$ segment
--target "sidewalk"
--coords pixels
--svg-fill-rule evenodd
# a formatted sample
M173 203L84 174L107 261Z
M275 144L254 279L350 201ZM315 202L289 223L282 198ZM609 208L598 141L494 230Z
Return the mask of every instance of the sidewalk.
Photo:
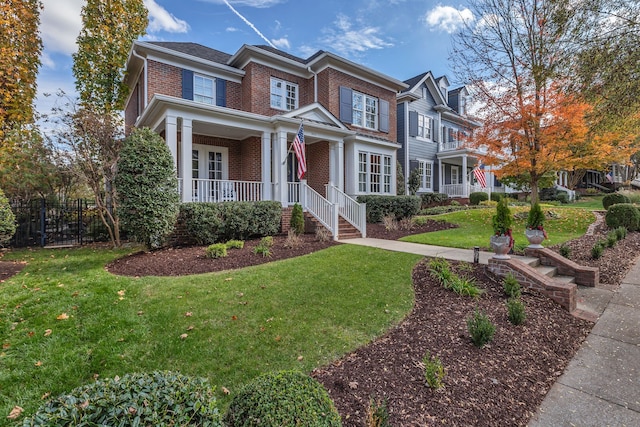
M548 393L536 414L529 423L528 427L549 427L572 426L588 427L617 426L640 426L640 257L634 267L630 269L619 289L612 291L599 288L578 288L578 305L586 306L601 315L583 344L560 377ZM379 239L361 238L341 241L345 243L375 247L383 249L462 261L473 262L474 250L467 250ZM479 263L486 264L493 253L480 251Z

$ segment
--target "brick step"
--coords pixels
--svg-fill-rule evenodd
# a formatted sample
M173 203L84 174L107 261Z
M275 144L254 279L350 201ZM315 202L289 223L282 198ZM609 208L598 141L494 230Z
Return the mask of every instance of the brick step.
M341 239L358 238L362 237L361 233L351 224L344 218L339 216L338 227L338 238ZM305 213L306 217L314 224L314 227L324 227L316 218L309 214Z

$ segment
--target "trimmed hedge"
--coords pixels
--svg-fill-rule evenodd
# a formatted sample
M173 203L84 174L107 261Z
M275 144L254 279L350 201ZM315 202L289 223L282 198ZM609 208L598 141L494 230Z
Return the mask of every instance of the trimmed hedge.
M605 216L605 221L608 227L614 229L622 226L631 232L640 230L640 210L633 205L628 203L618 203L610 206L609 207Z
M221 418L213 388L205 379L189 377L167 371L163 372L127 374L120 378L100 380L85 386L79 387L66 394L61 395L42 405L32 417L24 420L22 426L69 426L73 425L104 426L206 426L215 427L222 426Z
M483 192L472 192L469 196L469 200L471 205L478 205L483 201L487 201L489 200L489 196L487 193Z
M420 195L422 204L421 208L428 207L438 204L442 204L448 200L448 195L444 193L425 193Z
M623 203L626 204L630 203L630 199L626 195L619 193L609 193L603 197L602 202L604 209L608 209L611 206L615 204L619 204Z
M367 218L367 222L372 223L378 223L382 221L384 217L392 215L398 220L411 217L418 214L420 210L421 200L420 196L392 196L368 195L366 196L358 196L357 201L360 203L366 203Z
M228 427L275 426L295 426L338 427L342 425L339 415L325 388L316 380L301 372L293 371L280 371L261 375L250 382L234 397L225 415L224 422Z
M282 206L279 202L269 201L259 201L257 202L193 203L187 203L180 205L180 217L184 223L188 235L199 244L205 245L232 240L245 240L251 237L259 237L277 234L280 230L282 211Z

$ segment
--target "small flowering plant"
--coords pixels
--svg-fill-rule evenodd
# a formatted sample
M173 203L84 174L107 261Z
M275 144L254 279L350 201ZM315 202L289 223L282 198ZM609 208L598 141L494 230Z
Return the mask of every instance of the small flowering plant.
M535 202L531 208L528 214L526 228L530 230L537 230L542 231L545 238L547 238L546 230L545 232L544 227L545 216L539 204L540 203Z

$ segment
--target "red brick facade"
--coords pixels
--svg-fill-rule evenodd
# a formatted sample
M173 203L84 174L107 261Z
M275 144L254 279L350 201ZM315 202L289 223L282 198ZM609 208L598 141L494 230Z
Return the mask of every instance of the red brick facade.
M148 60L148 77L149 81L148 86L148 102L156 94L160 94L177 97L182 97L182 69L172 65L166 64L151 60Z

